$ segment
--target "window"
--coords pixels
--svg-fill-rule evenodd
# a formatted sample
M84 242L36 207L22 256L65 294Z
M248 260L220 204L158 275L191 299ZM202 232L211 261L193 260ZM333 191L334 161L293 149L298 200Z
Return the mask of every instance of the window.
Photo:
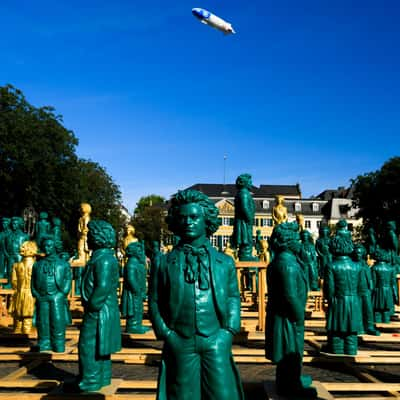
M231 218L227 217L222 217L222 221L221 222L223 223L220 223L224 226L230 226L231 224Z
M222 237L222 244L224 248L225 248L230 239L230 236L224 235Z
M301 212L301 204L300 202L296 202L294 205L295 212Z
M264 209L268 209L270 206L270 204L268 200L263 200L262 204L262 208Z
M213 247L218 247L218 240L216 235L212 235L210 239L211 239L211 243Z
M313 212L318 212L319 210L319 204L317 203L312 203L312 208Z
M317 221L317 226L319 229L321 225L321 221Z
M309 220L305 220L305 228L311 228L311 221Z

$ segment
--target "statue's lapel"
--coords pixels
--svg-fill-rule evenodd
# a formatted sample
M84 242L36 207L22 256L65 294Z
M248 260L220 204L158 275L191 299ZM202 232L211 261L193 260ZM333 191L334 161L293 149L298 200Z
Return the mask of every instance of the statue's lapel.
M182 296L184 288L184 278L183 274L184 264L184 255L182 251L174 250L170 255L167 262L168 264L168 271L170 286L170 297L175 307L175 314L177 315L182 300Z

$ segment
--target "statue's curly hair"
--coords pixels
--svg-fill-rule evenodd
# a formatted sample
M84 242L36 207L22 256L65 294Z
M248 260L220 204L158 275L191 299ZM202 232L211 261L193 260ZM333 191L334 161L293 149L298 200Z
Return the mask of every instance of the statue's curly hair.
M377 262L390 262L390 254L387 250L383 249L378 246L377 246L374 252L373 257Z
M300 226L295 222L285 222L275 226L270 239L270 245L273 250L278 253L290 248L290 242L297 242L301 239L298 231Z
M331 253L335 256L347 256L352 254L353 252L354 246L350 234L348 235L340 234L336 234L331 240L330 245L330 249Z
M235 182L237 187L243 187L250 188L252 184L252 178L250 174L246 173L239 175L236 180L236 182Z
M115 247L116 243L116 236L114 228L108 222L101 220L91 220L88 224L89 231L89 235L91 235L96 243L101 247L107 248L111 248Z
M175 234L179 235L179 230L176 223L180 206L185 204L196 203L202 208L204 214L206 227L206 233L208 237L215 233L220 225L220 221L218 217L219 210L211 200L203 193L199 191L191 189L185 189L187 190L178 191L172 198L166 221L169 227L169 230Z
M141 242L137 241L135 242L131 242L125 249L125 253L127 257L131 257L134 256L138 258L142 258L144 254L143 244Z
M363 259L365 257L367 252L366 253L366 249L365 247L362 243L356 242L358 243L354 243L354 247L353 252L354 254L357 249L361 249L362 251L362 255Z

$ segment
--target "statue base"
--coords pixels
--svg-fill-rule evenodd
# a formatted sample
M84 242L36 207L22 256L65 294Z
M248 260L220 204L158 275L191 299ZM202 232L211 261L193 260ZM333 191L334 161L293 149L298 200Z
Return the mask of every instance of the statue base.
M82 398L86 400L110 399L114 399L117 391L119 387L123 381L123 379L112 379L111 384L107 386L102 387L99 391L93 392L80 392L78 385L76 381L70 382L66 381L61 385L50 392L46 397L46 399L54 400L58 399L65 400L74 400L78 398Z
M272 400L310 400L310 397L306 395L303 396L299 395L279 395L276 390L275 382L271 381L264 381L264 390L267 396L267 399ZM334 400L334 398L323 386L319 381L313 381L311 388L315 388L317 392L317 397L314 399L321 400Z

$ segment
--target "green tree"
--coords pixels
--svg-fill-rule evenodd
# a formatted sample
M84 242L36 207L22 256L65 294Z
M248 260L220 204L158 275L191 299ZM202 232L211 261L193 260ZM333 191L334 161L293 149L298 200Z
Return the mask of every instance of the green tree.
M64 222L66 246L69 251L76 247L76 237L80 202L89 202L93 209L93 216L109 220L118 230L122 222L120 209L121 197L120 190L103 168L95 162L79 159L75 153L78 140L72 131L65 128L61 116L56 114L54 108L48 106L37 108L28 103L22 92L10 85L0 87L0 185L1 189L0 204L0 215L21 215L24 208L31 206L38 211L48 211L50 216L57 216Z
M145 240L145 245L146 253L151 257L152 242L155 241L162 242L165 237L169 235L168 227L165 221L166 210L165 203L165 199L161 196L153 194L140 198L134 211L134 214L131 221L135 228L137 237L141 240Z
M393 157L384 163L384 165L377 171L367 173L358 177L352 181L354 188L354 205L359 208L359 216L363 218L365 227L373 226L380 230L385 222L389 220L395 220L399 225L400 217L400 157Z

